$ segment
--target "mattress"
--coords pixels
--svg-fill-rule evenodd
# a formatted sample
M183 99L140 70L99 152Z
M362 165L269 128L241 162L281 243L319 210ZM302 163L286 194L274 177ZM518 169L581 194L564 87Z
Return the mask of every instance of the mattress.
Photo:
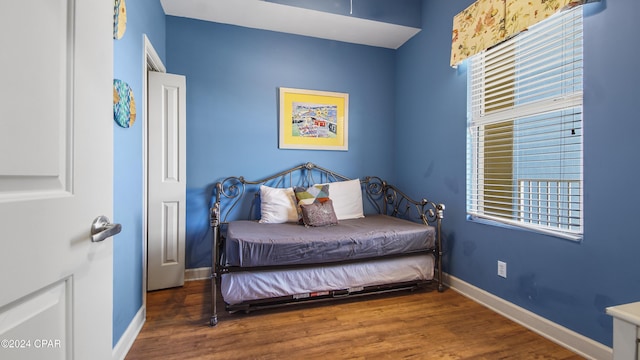
M335 264L301 269L279 270L247 271L226 273L221 275L220 289L224 300L228 305L233 305L248 301L289 296L296 298L310 297L314 293L337 290L357 291L364 287L395 283L432 280L434 276L434 256L430 254L419 254L399 258L371 260L364 262L339 265Z
M363 218L338 221L338 225L323 227L306 227L295 223L267 224L244 220L229 222L227 230L223 263L227 266L254 267L263 266L328 263L347 260L364 259L423 250L434 249L436 228L386 215L370 215Z

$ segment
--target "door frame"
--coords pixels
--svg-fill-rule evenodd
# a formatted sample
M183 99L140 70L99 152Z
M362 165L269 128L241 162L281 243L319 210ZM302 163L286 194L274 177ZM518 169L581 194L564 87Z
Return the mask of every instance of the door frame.
M146 34L143 34L143 57L142 62L143 84L142 88L143 106L142 128L143 166L142 165L143 173L143 202L142 207L143 211L142 238L142 260L143 268L142 291L143 306L146 310L147 279L148 235L148 164L148 70L159 72L166 73L166 68Z
M143 81L142 92L142 116L139 117L142 128L142 166L143 172L142 189L142 230L141 234L142 256L142 284L141 289L142 301L142 305L132 320L127 329L113 349L113 359L124 359L126 355L135 341L146 319L147 290L147 240L148 232L147 219L148 215L147 204L147 193L148 189L147 182L147 157L148 153L147 146L147 132L148 128L147 109L147 69L160 72L167 72L161 60L147 36L143 33L142 66L142 77Z

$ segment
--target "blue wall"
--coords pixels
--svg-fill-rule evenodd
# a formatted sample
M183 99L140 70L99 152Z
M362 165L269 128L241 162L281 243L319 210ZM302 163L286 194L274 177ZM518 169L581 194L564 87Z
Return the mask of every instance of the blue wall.
M211 237L208 226L208 209L212 183L225 177L233 175L256 179L296 165L310 161L351 177L378 175L393 181L393 132L395 81L395 51L384 49L174 17L167 17L167 67L169 72L186 75L187 81L187 188L186 259L187 269L210 266L210 245ZM289 150L278 150L278 87L287 87L342 92L349 93L349 151Z
M207 210L212 183L227 175L258 177L309 160L351 176L379 174L417 196L428 195L447 206L444 223L446 250L445 270L452 275L595 340L612 346L612 319L603 312L606 306L640 300L640 246L634 225L636 201L640 199L640 188L634 183L640 172L632 157L640 152L640 143L634 136L640 128L635 109L639 98L640 73L635 71L640 45L635 36L640 30L635 14L640 13L640 3L635 0L605 1L585 6L585 104L584 108L585 234L582 242L573 242L528 232L485 225L465 220L466 70L449 68L452 17L473 1L423 0L422 5L422 31L396 51L171 17L164 17L158 0L141 0L128 3L129 21L125 38L114 42L114 77L131 83L137 99L141 99L142 33L147 33L170 72L187 75L187 166L188 170L187 216L187 268L209 266L210 234L208 229ZM129 129L115 128L114 218L123 224L123 232L114 241L114 345L141 306L142 129L139 122ZM277 87L293 87L350 93L350 150L346 152L283 150L277 149ZM508 262L508 279L496 277L497 259Z
M397 51L395 168L399 184L411 192L425 191L447 205L444 225L446 249L445 272L608 346L612 346L612 319L605 314L605 307L640 300L640 242L637 235L635 212L640 195L636 180L640 174L639 167L634 158L640 151L640 143L636 135L640 130L636 105L640 99L640 73L636 71L640 48L637 36L640 32L640 25L635 18L640 11L640 3L636 0L603 1L585 6L584 39L585 57L584 122L585 230L582 242L574 242L528 232L480 224L465 220L466 69L451 69L449 63L452 17L473 1L424 1L423 5L423 30ZM508 263L508 279L497 277L497 259Z
M165 59L165 16L158 0L138 0L127 2L127 29L121 40L114 40L114 78L127 82L133 89L137 107L137 119L131 128L121 128L114 121L114 221L122 224L122 232L114 238L113 313L113 346L117 343L142 305L142 209L143 171L142 124L143 110L142 90L143 34L146 34L161 58Z

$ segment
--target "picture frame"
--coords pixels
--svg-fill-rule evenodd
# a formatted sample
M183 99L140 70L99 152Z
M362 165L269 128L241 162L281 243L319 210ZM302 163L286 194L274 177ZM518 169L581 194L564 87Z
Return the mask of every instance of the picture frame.
M349 95L344 93L290 88L280 87L279 92L279 149L331 150L348 151L348 117Z

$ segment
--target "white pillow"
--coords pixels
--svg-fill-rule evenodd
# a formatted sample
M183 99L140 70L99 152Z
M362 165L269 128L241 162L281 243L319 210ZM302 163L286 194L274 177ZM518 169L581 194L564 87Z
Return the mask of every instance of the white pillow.
M297 222L298 218L295 196L293 188L274 188L262 185L260 187L260 199L261 203L260 207L261 213L260 223L274 223Z
M328 183L329 187L329 198L332 200L335 213L338 220L355 219L364 217L363 209L363 205L361 184L359 179L335 182Z

